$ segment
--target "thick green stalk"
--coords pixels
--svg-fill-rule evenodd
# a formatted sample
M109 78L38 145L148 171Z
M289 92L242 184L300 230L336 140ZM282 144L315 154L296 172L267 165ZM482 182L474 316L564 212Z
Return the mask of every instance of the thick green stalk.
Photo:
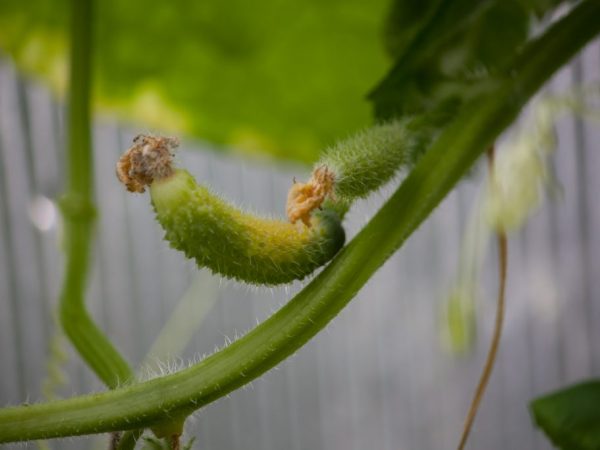
M85 306L85 293L95 216L91 135L91 104L93 0L71 0L71 36L68 144L68 187L66 193L61 200L61 209L64 217L67 255L66 272L60 299L60 320L66 334L81 356L95 373L112 390L133 380L135 375L129 365L91 318ZM125 439L119 449L133 448L135 440ZM144 430L134 430L132 436L139 437ZM175 423L175 430L181 425Z
M277 313L242 338L198 364L174 374L107 392L31 406L0 409L0 442L86 434L149 426L167 418L176 418L209 403L254 379L280 362L304 344L328 323L354 296L370 277L425 219L497 136L516 118L524 104L547 79L600 31L600 1L589 0L581 3L569 14L549 30L526 50L529 58L523 58L507 80L500 82L497 91L472 101L444 131L396 192L358 235L338 255L327 268Z
M90 317L86 309L84 301L95 212L93 201L93 178L90 127L91 56L92 24L92 0L72 0L71 5L71 40L68 145L68 182L67 191L61 200L61 208L64 216L67 260L65 276L60 301L60 319L65 332L82 357L108 387L115 388L133 377L133 373L125 361Z

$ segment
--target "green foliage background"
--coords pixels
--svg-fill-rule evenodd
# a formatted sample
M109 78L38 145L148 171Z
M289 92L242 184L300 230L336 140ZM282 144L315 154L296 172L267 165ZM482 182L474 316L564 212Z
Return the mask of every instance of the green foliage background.
M303 1L259 0L203 1L108 0L97 3L95 37L95 105L152 127L176 133L183 133L244 151L304 162L313 162L323 147L348 134L371 123L371 109L365 96L389 66L382 44L382 27L389 6L386 0ZM45 77L57 93L64 94L66 85L68 4L67 0L1 0L0 5L0 48L12 55L23 70Z

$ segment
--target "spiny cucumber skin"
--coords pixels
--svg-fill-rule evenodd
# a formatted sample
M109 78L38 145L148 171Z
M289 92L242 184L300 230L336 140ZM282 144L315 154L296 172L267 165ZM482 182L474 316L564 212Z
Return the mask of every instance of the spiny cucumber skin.
M255 284L272 285L287 283L304 278L332 258L344 244L345 235L339 219L334 212L325 210L314 213L312 226L294 225L284 221L260 218L241 212L196 182L188 172L180 169L167 179L153 182L150 192L157 219L166 232L165 237L172 247L183 252L188 258L194 258L199 266L207 268L226 277Z
M326 165L335 175L335 194L342 200L348 201L358 198L363 198L389 181L397 172L401 168L409 163L412 155L415 151L414 147L423 144L412 128L410 119L402 119L374 126L348 139L342 141L325 151L324 157L317 163L317 167Z

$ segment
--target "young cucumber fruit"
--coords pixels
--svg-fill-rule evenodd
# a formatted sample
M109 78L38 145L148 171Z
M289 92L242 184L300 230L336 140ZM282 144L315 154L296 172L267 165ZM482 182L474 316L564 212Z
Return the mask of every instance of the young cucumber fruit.
M186 170L172 168L172 149L178 145L177 139L140 135L134 140L134 144L121 158L117 166L117 175L130 191L142 193L148 185L157 219L166 232L165 237L172 247L195 259L198 264L224 276L253 284L276 285L302 279L330 260L344 244L345 235L340 221L355 198L365 197L391 179L426 143L415 130L413 119L401 119L373 127L330 148L316 167L308 183L295 183L288 194L287 211L289 221L263 218L242 212L196 182Z
M338 217L333 211L323 210L312 214L310 226L294 224L280 220L261 218L243 212L229 204L205 187L197 184L192 176L185 170L175 169L169 177L153 181L150 185L150 192L157 219L166 232L165 237L172 247L183 252L187 257L195 259L199 266L208 268L226 277L255 284L272 285L286 283L304 278L333 257L344 244L345 234Z

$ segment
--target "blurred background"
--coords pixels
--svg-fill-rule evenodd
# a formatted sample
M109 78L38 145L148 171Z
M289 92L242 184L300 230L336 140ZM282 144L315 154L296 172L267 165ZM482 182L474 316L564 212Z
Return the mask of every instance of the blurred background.
M384 50L376 50L371 61L348 73L348 79L321 100L322 110L300 100L332 84L326 75L286 96L284 105L299 114L274 120L281 98L276 87L260 105L261 90L236 112L234 98L196 108L193 123L159 96L150 76L127 103L144 112L129 115L147 124L141 127L122 120L120 105L110 103L111 80L99 78L98 98L105 108L96 118L93 131L96 194L99 213L88 304L93 316L143 378L177 370L227 344L270 315L302 287L302 283L280 288L251 288L202 272L163 242L146 195L128 195L113 174L115 162L137 133L183 128L187 136L204 134L200 124L215 132L204 140L185 138L177 158L199 179L242 207L266 214L283 215L286 196L293 178L306 179L317 149L369 121L370 107L358 94L347 108L336 101L352 92L365 93L385 71ZM294 356L247 387L200 410L186 426L186 437L196 436L197 449L281 450L444 449L455 445L488 348L495 311L497 261L493 244L481 264L480 284L476 289L474 337L452 352L444 332L448 299L457 280L464 234L482 187L484 166L475 169L361 291L355 300L322 332ZM600 190L600 126L568 117L557 123L559 147L552 161L561 192L545 202L523 229L510 236L506 323L499 358L467 449L550 449L546 439L533 426L526 406L531 398L600 373L600 312L600 203L595 196ZM64 382L52 387L57 395L66 397L105 389L58 333L54 313L62 275L61 226L55 199L64 191L65 105L54 95L61 92L61 67L55 80L47 83L18 71L24 59L13 50L0 56L0 406L42 401L49 357L65 351ZM600 45L597 41L552 79L545 92L562 92L571 86L600 79ZM250 73L268 83L261 71L280 60L249 39L232 42L219 35L213 40L226 48L232 65L255 52L265 57ZM379 12L355 22L352 7L345 10L348 28L335 36L376 48L378 35L368 32L380 25L384 2ZM397 181L353 208L345 225L349 239L361 228L396 186ZM106 436L64 439L49 443L55 449L106 448ZM305 55L296 55L297 64L318 64L308 47ZM308 12L298 27L319 27ZM287 145L286 127L294 126L290 140L304 145ZM341 112L339 121L329 122L328 110ZM321 119L318 111L322 111L322 132L308 133ZM259 149L283 149L266 153L279 159L258 156ZM192 100L202 101L207 83ZM137 56L136 64L153 55L149 53ZM285 69L290 75L296 70L290 62ZM0 446L7 449L22 448L22 444ZM212 77L205 76L197 82L208 83Z

